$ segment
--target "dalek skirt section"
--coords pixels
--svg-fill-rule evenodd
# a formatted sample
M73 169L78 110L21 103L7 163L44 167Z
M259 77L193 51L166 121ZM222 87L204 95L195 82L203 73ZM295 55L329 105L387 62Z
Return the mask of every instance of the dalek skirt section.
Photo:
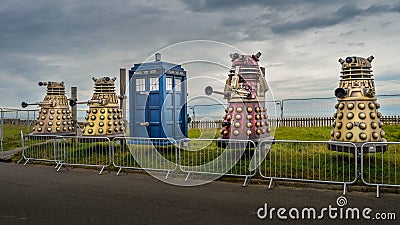
M68 104L67 98L65 94L65 87L63 82L39 82L39 86L47 86L47 91L43 101L36 103L30 103L22 102L23 109L29 105L37 105L41 108L33 130L32 134L37 135L74 135L74 127L71 115Z
M341 76L339 88L335 89L335 95L338 99L338 102L335 106L336 110L334 117L333 130L331 131L332 141L352 142L358 147L367 142L382 142L383 144L376 149L385 151L386 145L383 143L387 141L384 139L385 133L382 129L383 124L380 120L382 114L377 110L381 107L377 101L373 76L371 68L371 64L373 56L367 58L357 57L347 57L346 60L338 59L342 66Z
M122 115L122 111L119 107L118 101L118 97L115 91L115 82L116 78L103 77L101 78L93 78L94 84L94 92L91 100L87 102L89 109L87 110L86 121L83 133L84 136L105 136L109 137L118 136L124 136L125 130L124 121Z

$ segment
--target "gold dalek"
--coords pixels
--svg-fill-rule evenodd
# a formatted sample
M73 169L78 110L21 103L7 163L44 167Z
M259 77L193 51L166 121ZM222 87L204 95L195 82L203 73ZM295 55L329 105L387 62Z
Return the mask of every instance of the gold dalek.
M116 77L112 78L108 77L97 78L93 77L94 85L94 92L91 100L84 102L74 102L70 103L71 105L80 104L89 104L89 109L87 110L86 121L83 131L83 136L104 136L108 137L123 136L125 135L125 127L124 120L122 115L122 111L119 107L118 98L122 98L116 94L115 89L115 83Z
M30 103L22 102L21 106L25 108L29 105L37 105L41 108L33 130L33 135L74 135L74 127L73 122L69 108L67 98L65 94L65 87L63 82L39 82L38 85L41 86L47 86L47 92L45 97L42 102L34 103Z
M335 95L338 99L338 103L335 105L336 111L334 115L333 129L331 135L333 141L346 142L352 142L359 148L366 142L381 142L382 144L375 144L375 151L386 151L386 146L384 137L385 133L382 129L383 124L380 120L382 114L377 110L381 107L377 100L373 76L371 68L371 63L375 57L372 56L365 58L353 56L345 59L338 59L342 66L339 87L335 91ZM329 145L331 150L342 151L350 151L354 149L350 147L343 148L343 146L333 144Z

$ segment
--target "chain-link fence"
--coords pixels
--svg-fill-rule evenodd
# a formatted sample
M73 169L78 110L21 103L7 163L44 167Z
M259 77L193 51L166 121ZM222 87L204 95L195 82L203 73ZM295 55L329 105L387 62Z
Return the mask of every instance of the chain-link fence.
M309 98L287 99L266 102L268 111L267 112L272 126L298 126L302 127L319 126L329 126L333 121L333 115L335 111L334 107L337 102L337 97L327 97L325 98ZM189 106L191 120L196 122L192 124L197 128L214 127L209 124L211 122L219 123L224 114L224 110L227 106L227 104L218 104L202 105L198 104L198 105ZM383 114L382 121L387 124L399 124L400 106L400 94L394 95L377 95L377 101L382 105L379 111Z

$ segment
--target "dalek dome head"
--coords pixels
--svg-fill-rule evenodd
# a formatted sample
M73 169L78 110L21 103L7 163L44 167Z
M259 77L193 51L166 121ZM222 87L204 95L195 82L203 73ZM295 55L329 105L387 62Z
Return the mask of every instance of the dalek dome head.
M258 64L259 59L261 56L261 52L258 52L254 55L242 55L238 53L234 53L230 54L231 59L232 63L232 66L248 65L252 65L257 66Z
M47 88L62 88L66 89L65 88L64 82L38 82L38 85L41 86L47 86Z
M47 88L47 94L48 96L61 95L65 95L65 87L64 82L38 82L38 85L41 86L46 86Z
M114 85L115 81L116 81L116 77L110 78L111 77L106 77L96 78L94 77L92 78L95 83L95 85L105 84Z
M370 78L373 76L371 68L372 67L371 62L372 62L374 58L372 55L367 58L352 56L346 57L344 60L341 58L338 60L342 67L341 70L341 78L344 79L350 79L354 78L357 79Z

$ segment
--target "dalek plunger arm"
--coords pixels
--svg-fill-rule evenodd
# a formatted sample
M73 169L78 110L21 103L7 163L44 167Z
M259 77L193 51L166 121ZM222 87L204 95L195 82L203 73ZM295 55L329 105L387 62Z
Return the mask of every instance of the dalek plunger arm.
M230 96L229 95L229 93L227 92L216 91L214 90L213 89L211 86L207 86L205 89L205 94L209 96L210 95L214 93L217 94L224 95L224 97Z
M22 108L25 108L30 105L36 105L40 106L47 105L51 106L54 104L50 102L44 102L30 103L22 102L21 104Z
M80 102L79 102L75 99L69 99L69 105L72 107L78 104L85 104L89 105L95 103L97 103L101 105L107 105L109 101L108 99L101 99L91 100Z

